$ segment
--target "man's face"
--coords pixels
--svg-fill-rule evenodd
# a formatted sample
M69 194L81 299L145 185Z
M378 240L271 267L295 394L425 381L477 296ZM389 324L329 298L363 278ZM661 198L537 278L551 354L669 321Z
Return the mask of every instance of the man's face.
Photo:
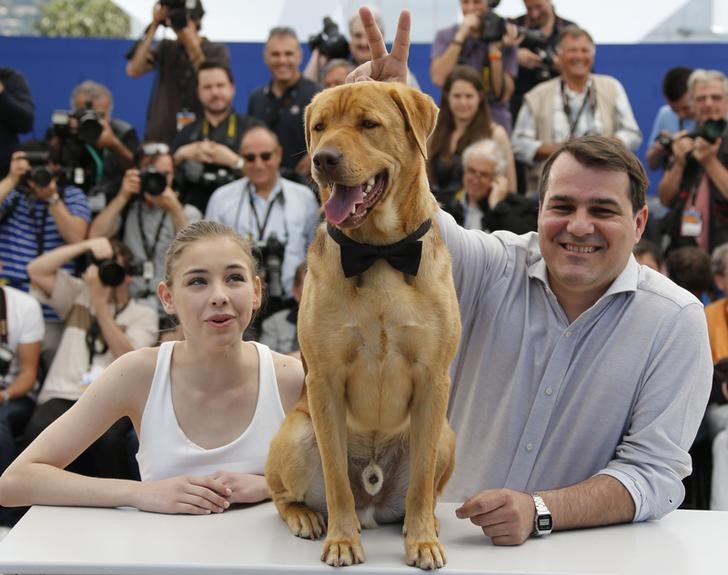
M325 74L323 80L324 87L327 88L343 85L345 82L348 71L346 67L342 66L337 66Z
M470 158L464 170L463 181L464 188L470 202L476 203L488 196L491 190L494 179L496 175L496 162L487 158L474 156Z
M527 12L528 19L532 25L539 26L543 26L548 20L552 12L552 8L550 0L524 0L524 4Z
M287 84L291 84L297 80L300 74L299 67L302 61L302 52L296 39L288 35L279 35L271 37L265 48L264 57L265 64L268 66L275 81Z
M728 110L728 103L724 89L723 84L719 79L707 82L698 82L693 86L692 95L692 102L694 117L698 123L702 123L708 120L718 120L726 117Z
M213 68L200 71L198 75L198 97L202 105L205 110L215 114L220 114L229 110L235 94L235 89L224 70L219 68Z
M350 39L349 46L352 57L356 65L364 63L371 59L369 46L364 27L360 18L356 18L350 26Z
M276 181L282 157L282 150L272 135L266 130L259 128L252 128L246 133L241 144L241 154L244 159L244 165L243 172L257 188L270 188Z
M486 0L460 0L461 8L463 15L474 14L481 16L488 12L488 6Z
M561 66L562 74L567 80L574 79L582 79L589 76L592 68L594 55L594 46L586 36L573 37L569 36L565 36L559 45L559 59Z
M97 113L104 120L110 120L111 103L108 98L101 96L91 101L91 109ZM86 108L86 104L89 100L88 96L84 94L79 94L74 101L74 108L78 110Z
M677 100L672 101L668 101L668 104L674 113L681 119L687 119L692 117L692 108L690 102L689 97L686 92L682 97Z
M635 244L641 237L647 218L647 207L643 206L634 216L629 193L629 179L626 173L586 167L582 165L568 153L562 153L552 165L546 193L539 208L538 227L540 248L547 267L550 286L564 308L581 304L592 305L607 289L624 268Z

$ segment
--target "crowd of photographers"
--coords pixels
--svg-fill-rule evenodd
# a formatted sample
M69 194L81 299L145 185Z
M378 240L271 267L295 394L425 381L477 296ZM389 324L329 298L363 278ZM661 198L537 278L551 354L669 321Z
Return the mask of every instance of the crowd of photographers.
M142 142L131 125L113 116L113 94L104 86L89 79L72 90L69 109L55 111L44 139L18 145L18 134L31 130L34 110L27 85L18 72L0 68L0 279L0 325L9 328L10 336L0 329L0 444L3 467L12 461L19 441L23 446L71 405L94 377L115 358L129 350L177 336L174 320L157 305L156 286L162 277L165 252L178 229L205 216L232 226L255 244L270 298L249 335L257 338L269 315L277 333L285 333L286 350L295 352L296 308L305 271L305 254L319 220L318 200L312 185L303 129L303 111L317 91L340 84L354 67L369 59L369 49L358 13L348 21L348 39L328 16L320 33L310 38L311 57L304 67L303 52L293 28L272 28L262 54L271 80L250 94L246 113L234 110L235 83L228 49L199 35L204 12L201 1L161 0L154 5L152 21L127 55L126 73L132 78L155 73ZM596 133L615 136L635 151L642 139L625 90L616 78L592 73L596 47L590 33L557 14L550 0L524 0L525 14L510 21L496 14L497 0L461 0L462 22L438 31L432 43L430 76L443 89L435 150L430 142L433 193L464 227L521 232L535 229L537 184L543 159L569 138ZM728 143L724 144L728 111L728 81L722 73L678 67L666 73L663 89L667 103L656 116L646 162L664 171L651 210L665 217L653 218L648 231L661 256L685 246L696 246L708 254L728 239ZM97 452L76 463L87 473L134 476L124 444L131 439L128 425L119 425ZM726 314L714 314L712 332L728 331ZM160 25L173 29L177 39L154 40ZM718 423L708 435L728 442L726 425ZM728 385L714 396L719 405L728 401ZM702 295L707 303L716 292L708 288ZM37 406L34 394L45 379ZM410 72L408 84L417 87L417 79Z

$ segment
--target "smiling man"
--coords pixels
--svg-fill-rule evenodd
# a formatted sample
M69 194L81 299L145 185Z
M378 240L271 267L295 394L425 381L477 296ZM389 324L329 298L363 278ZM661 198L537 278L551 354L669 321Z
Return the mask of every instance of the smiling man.
M264 49L264 60L271 73L271 79L269 83L253 92L249 98L248 114L264 122L277 136L283 150L282 167L287 175L299 174L306 175L310 173L310 160L307 154L303 124L303 111L312 98L321 88L318 84L302 76L300 69L303 54L294 29L284 27L276 27L271 30Z
M452 256L464 333L452 370L454 375L448 418L458 437L455 472L445 491L445 500L464 501L457 514L474 522L497 544L520 544L532 534L546 534L552 529L564 529L659 518L677 507L685 495L681 480L692 470L689 450L703 415L711 382L711 359L701 302L657 272L638 264L630 252L643 233L647 219L645 171L637 159L618 139L587 135L567 142L546 162L540 185L539 232L518 236L501 232L486 234L461 229L444 213L439 220Z
M542 83L526 93L514 127L512 140L514 153L517 159L529 166L526 188L529 194L535 193L543 161L564 142L571 138L591 134L598 134L617 137L630 149L635 150L640 146L642 136L633 114L626 92L618 80L610 76L591 73L596 49L593 40L587 31L572 25L562 30L557 49L562 75Z

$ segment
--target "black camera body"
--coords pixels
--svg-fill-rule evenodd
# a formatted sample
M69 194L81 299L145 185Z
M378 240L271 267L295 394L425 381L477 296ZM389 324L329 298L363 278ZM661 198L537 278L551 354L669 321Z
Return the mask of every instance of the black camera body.
M196 0L159 0L160 5L167 8L168 19L172 29L176 32L186 27L188 20L202 17L198 9L198 4Z
M31 169L24 179L25 182L30 181L40 187L45 187L49 185L54 176L53 171L49 168L50 154L44 151L29 151L25 153L25 159L31 164Z
M285 249L285 245L278 239L276 234L273 231L267 239L256 242L254 247L254 251L261 273L264 277L267 287L269 298L283 298L284 292L282 282L282 275L281 270Z
M319 33L309 37L309 46L311 50L318 49L319 53L325 56L330 60L337 59L348 59L350 54L349 44L346 38L340 33L338 25L328 16L323 18L323 30Z
M54 110L51 117L53 129L61 138L67 137L71 132L70 124L72 118L76 119L78 125L75 134L84 144L95 145L99 138L103 130L100 114L93 110L91 102L87 102L85 107L77 110Z
M118 262L115 258L103 259L96 259L91 251L89 251L82 255L81 268L82 272L92 264L97 266L99 278L102 284L108 287L118 287L123 283L127 275L132 276L138 276L142 275L142 271L138 265L132 263L124 266Z
M489 9L487 13L482 17L480 39L485 42L493 42L501 40L506 31L506 19L500 16L493 11L499 4L501 0L488 0ZM524 37L520 45L527 48L545 49L546 43L546 38L540 30L527 28L522 26L517 26L518 35Z
M154 196L158 196L163 193L167 186L167 176L152 166L146 169L140 172L141 186L141 192Z
M710 119L706 120L702 125L692 132L688 133L686 137L696 138L701 137L711 144L713 144L722 136L726 129L727 121L721 118L716 120Z
M240 178L231 169L213 164L205 164L194 161L186 161L183 165L180 174L181 182L183 185L187 184L200 190L205 193L211 193L218 188Z

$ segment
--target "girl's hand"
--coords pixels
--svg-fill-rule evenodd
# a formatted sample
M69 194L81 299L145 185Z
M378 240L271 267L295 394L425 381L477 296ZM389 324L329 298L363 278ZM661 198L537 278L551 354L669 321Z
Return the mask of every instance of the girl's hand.
M160 513L201 515L213 513L220 513L229 507L231 491L220 481L210 476L204 477L179 476L164 480L139 482L134 506L140 510Z
M231 490L228 500L232 503L253 503L262 501L270 498L270 493L264 476L252 474L234 473L222 471L218 471L210 477L224 485Z

